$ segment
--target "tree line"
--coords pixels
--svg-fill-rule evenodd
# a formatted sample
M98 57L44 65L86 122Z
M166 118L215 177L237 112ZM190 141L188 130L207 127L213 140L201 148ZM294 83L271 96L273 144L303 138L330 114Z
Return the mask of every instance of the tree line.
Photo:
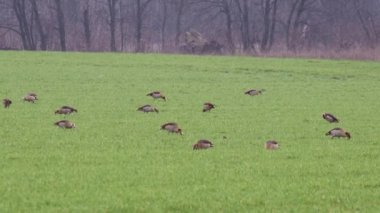
M199 32L203 38L216 41L223 46L223 53L229 54L242 53L252 54L279 51L297 52L302 51L344 51L352 49L374 49L378 47L380 32L380 0L241 0L0 0L0 49L7 49L74 51L171 52L178 52L185 41L184 36L186 32L191 31Z

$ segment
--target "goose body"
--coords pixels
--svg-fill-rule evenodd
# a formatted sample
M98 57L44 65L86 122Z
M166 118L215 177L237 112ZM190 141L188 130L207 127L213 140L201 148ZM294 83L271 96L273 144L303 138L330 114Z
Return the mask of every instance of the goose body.
M13 102L9 99L5 98L4 100L3 98L3 104L5 108L9 108L12 103Z
M338 123L339 121L335 116L330 113L324 113L322 116L325 120L331 123Z
M25 101L34 103L37 99L38 100L36 96L28 95L27 95L23 97L24 102Z
M193 145L193 150L203 149L207 149L213 147L213 145L211 141L203 139L199 140L196 144Z
M215 105L209 102L207 102L203 104L203 112L207 112L212 111L210 110L215 108Z
M38 100L37 95L37 94L33 92L30 92L26 94L29 96L33 96L37 99L35 100Z
M173 122L168 122L170 123L166 123L161 126L161 129L164 130L165 130L171 133L176 133L182 135L182 130L183 129L179 128L178 124Z
M350 139L351 137L350 133L341 128L334 128L332 129L324 135L329 136L331 136L332 139L336 137L341 138L341 137L345 138Z
M244 93L251 96L259 95L265 90L260 90L252 89L247 91Z
M155 99L164 99L162 100L166 101L166 98L161 92L157 91L153 91L155 92L148 93L147 96L150 96Z
M277 141L273 140L270 140L265 143L265 148L268 150L275 150L279 148L279 145Z
M150 105L145 105L140 107L136 110L139 111L146 113L150 112L154 112L158 113L159 112L158 109L157 109L154 107Z
M67 120L61 120L54 123L54 124L58 126L59 127L69 129L77 127L75 125L75 124Z
M61 108L55 111L55 114L63 114L67 115L65 114L70 114L74 112L78 112L77 109L74 108L69 106L62 106Z

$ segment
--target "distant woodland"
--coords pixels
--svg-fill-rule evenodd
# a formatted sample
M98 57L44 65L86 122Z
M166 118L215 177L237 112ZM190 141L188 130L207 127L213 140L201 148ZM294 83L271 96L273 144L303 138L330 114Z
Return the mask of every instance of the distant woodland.
M73 51L153 52L161 52L174 53L179 52L200 54L204 53L219 54L252 54L326 52L338 54L342 52L372 52L378 48L380 37L380 0L374 0L0 0L0 49L7 49Z

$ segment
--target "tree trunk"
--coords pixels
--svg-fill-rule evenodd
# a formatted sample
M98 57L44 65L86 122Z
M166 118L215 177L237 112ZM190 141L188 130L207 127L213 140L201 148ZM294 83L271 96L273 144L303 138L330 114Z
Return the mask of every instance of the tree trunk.
M166 38L165 33L167 18L167 1L165 0L163 0L161 3L163 7L163 16L161 28L161 51L165 49L165 42Z
M35 50L36 46L32 37L32 34L29 27L30 27L27 20L25 9L25 0L14 0L13 3L13 9L16 15L19 25L20 33L23 45L23 48L27 50Z
M355 0L354 3L356 12L361 24L361 26L363 30L364 31L367 38L367 42L369 46L369 47L374 48L373 41L369 28L367 25L367 24L360 10L359 6Z
M223 11L226 17L226 25L227 29L226 36L228 44L231 54L234 54L235 52L235 47L233 42L232 31L232 20L230 6L227 0L224 0L223 3Z
M178 7L177 6L176 21L176 27L175 44L176 48L178 48L179 44L180 34L181 36L181 30L182 18L183 14L184 0L179 0Z
M300 0L299 6L298 6L295 18L293 24L293 26L291 34L292 38L291 39L291 48L294 52L297 48L296 41L298 38L298 30L300 22L300 18L302 14L303 13L305 8L304 7L306 0Z
M38 32L40 37L41 42L40 49L43 50L47 50L47 38L46 34L45 34L42 26L37 4L35 0L31 0L33 13L34 13L34 17L37 27Z
M249 14L248 1L246 0L244 0L243 5L243 30L244 38L243 47L246 52L249 49L251 41L250 43L249 23Z
M144 19L143 15L146 8L151 1L152 0L146 0L146 1L142 3L142 0L136 0L136 36L135 34L136 40L136 52L140 52L144 51L144 49L142 45L142 35L143 17Z
M112 52L115 52L116 50L115 30L116 22L116 6L117 0L108 0L109 13L110 17L110 23L109 21L110 29L110 37L111 35L110 42L110 48Z
M273 0L272 4L273 4L271 19L271 26L269 40L268 51L270 51L273 45L274 41L274 35L276 24L277 5L277 0Z
M125 19L123 13L122 14L123 8L122 1L119 1L119 8L120 20L119 24L120 30L120 38L121 46L120 51L124 51L125 45L125 28L124 30Z
M290 50L292 45L291 44L291 37L290 35L292 26L292 22L294 14L295 11L298 4L299 0L296 0L292 5L291 10L288 16L286 27L286 45L288 50Z
M139 52L143 51L142 50L141 43L141 35L142 21L141 0L136 0L136 18L136 50L134 51Z
M56 12L58 24L58 28L60 40L61 51L66 51L66 40L65 25L64 14L62 8L61 1L59 0L55 0L56 8Z
M264 9L264 31L262 36L260 48L263 52L267 51L267 46L269 38L270 32L270 9L271 11L270 4L270 0L265 0Z
M83 19L84 19L83 23L85 39L86 43L86 47L87 51L91 50L91 36L90 23L89 6L87 5L83 12Z
M250 43L249 22L249 17L248 0L243 0L243 5L240 4L240 0L235 1L235 2L239 11L240 26L240 30L243 47L243 51L246 52L248 51L250 47Z

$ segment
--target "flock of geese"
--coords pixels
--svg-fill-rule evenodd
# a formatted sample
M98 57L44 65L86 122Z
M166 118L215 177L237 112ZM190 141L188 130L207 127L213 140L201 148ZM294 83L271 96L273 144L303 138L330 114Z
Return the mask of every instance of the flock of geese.
M345 130L341 128L333 128L324 135L331 136L332 139L336 137L339 138L344 138L351 139L351 134ZM182 135L182 130L177 123L173 122L169 122L161 125L161 129L169 132L170 133L174 133ZM202 139L193 145L193 150L206 149L210 148L214 146L212 142L206 139ZM77 114L78 110L70 106L63 106L56 110L54 114L62 114L67 115L75 112ZM59 120L53 124L61 128L71 129L76 127L74 123L68 120ZM154 112L158 113L160 111L152 105L143 105L136 110L146 113ZM275 150L279 148L279 143L274 140L268 140L264 145L265 149L270 150ZM340 121L333 114L325 112L327 113L323 113L322 118L330 123L337 123ZM32 92L26 94L22 99L27 102L34 103L38 100L36 93ZM166 97L159 91L154 91L146 95L150 96L154 99L161 99L166 102ZM243 94L251 96L261 95L264 90L250 89ZM203 112L209 112L216 107L215 105L209 102L203 103ZM12 102L9 98L3 99L3 104L5 108L9 108Z
M56 110L55 113L56 114L62 114L66 115L70 114L74 112L78 112L77 109L74 108L69 106L62 106L62 107ZM54 123L54 125L55 125L62 128L66 128L68 129L75 128L75 124L72 122L68 120L61 120ZM30 92L26 94L22 99L27 102L34 103L38 100L37 94L33 92ZM10 99L6 98L4 99L3 100L3 104L5 108L9 108L12 103L12 102Z

